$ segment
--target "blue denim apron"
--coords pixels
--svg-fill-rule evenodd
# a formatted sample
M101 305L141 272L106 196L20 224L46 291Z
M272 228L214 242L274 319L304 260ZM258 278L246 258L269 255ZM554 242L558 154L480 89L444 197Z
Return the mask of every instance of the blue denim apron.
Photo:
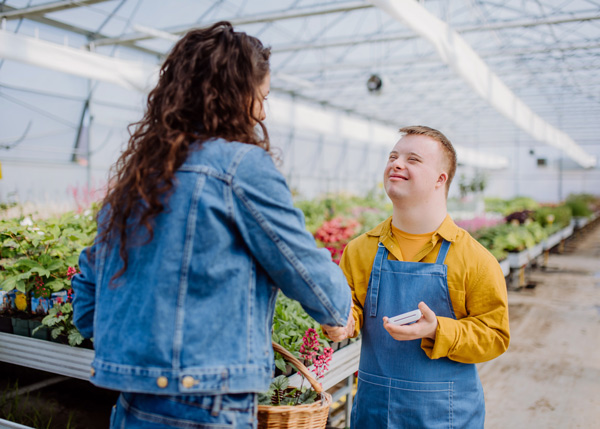
M439 316L456 319L451 303L447 283L447 267L444 263L450 244L447 240L443 240L435 263L409 262L388 260L388 251L380 242L373 266L363 312L362 345L358 377L358 388L351 416L351 427L358 429L401 428L483 428L485 413L483 391L475 365L456 362L446 358L431 360L421 348L421 340L401 341L394 340L383 327L382 317L390 317L416 309L419 302L423 301Z

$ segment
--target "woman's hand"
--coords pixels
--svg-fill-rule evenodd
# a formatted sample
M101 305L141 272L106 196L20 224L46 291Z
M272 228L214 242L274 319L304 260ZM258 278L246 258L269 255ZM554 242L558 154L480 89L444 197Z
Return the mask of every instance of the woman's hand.
M334 327L327 325L322 325L322 329L328 338L335 342L338 342L353 336L355 328L355 320L351 309L348 319L347 323L345 327Z
M406 341L425 338L429 338L435 341L435 337L438 324L437 318L435 314L424 302L420 302L418 306L423 316L415 323L407 325L396 325L388 322L388 317L383 317L383 325L387 332L395 339L399 341Z

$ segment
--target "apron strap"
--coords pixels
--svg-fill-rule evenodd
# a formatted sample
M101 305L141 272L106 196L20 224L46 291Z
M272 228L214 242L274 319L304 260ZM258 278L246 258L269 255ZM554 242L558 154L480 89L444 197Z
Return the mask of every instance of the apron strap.
M370 308L369 317L376 317L377 311L377 304L378 296L382 265L384 258L386 258L388 253L383 243L379 242L378 245L378 250L374 261L373 268L371 273L370 288Z
M435 264L441 264L443 265L449 249L451 243L447 240L443 239Z

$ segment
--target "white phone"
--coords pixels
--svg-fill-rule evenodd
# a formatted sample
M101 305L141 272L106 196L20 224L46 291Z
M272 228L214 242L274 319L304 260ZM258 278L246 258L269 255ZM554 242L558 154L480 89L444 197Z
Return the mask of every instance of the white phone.
M403 325L418 321L422 316L422 312L418 309L412 311L395 316L388 319L388 322L398 325Z

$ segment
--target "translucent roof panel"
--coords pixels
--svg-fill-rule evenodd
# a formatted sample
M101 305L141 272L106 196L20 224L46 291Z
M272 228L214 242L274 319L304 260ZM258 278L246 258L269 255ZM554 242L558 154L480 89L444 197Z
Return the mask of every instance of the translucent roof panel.
M289 0L274 1L220 0L213 1L181 0L166 2L157 0L81 0L76 2L56 1L5 0L0 3L0 14L6 31L123 59L158 65L178 38L191 28L207 26L219 20L229 20L239 29L256 36L272 48L272 90L274 94L290 95L307 103L370 119L375 125L397 128L412 124L424 124L443 130L456 144L499 153L518 144L536 148L548 143L535 138L474 91L472 85L441 57L435 46L407 22L395 17L382 7L385 1L349 0L345 1ZM459 35L502 83L540 119L565 135L591 157L600 155L600 0L424 0L415 2ZM0 102L6 108L24 112L37 104L39 118L29 131L30 135L66 132L76 133L81 121L81 106L88 97L109 124L117 116L132 117L143 104L143 96L126 91L117 97L96 88L111 88L111 83L88 88L84 78L73 78L72 84L64 84L58 76L50 88L34 77L36 68L15 69L13 62L0 60ZM4 125L3 142L22 134L31 120L24 115ZM65 97L55 109L46 103L43 92L61 93ZM367 81L374 74L382 80L381 90L372 92L367 89ZM25 88L33 88L40 97L39 105L33 93L18 92ZM109 114L111 103L118 113ZM121 115L118 108L130 113Z

